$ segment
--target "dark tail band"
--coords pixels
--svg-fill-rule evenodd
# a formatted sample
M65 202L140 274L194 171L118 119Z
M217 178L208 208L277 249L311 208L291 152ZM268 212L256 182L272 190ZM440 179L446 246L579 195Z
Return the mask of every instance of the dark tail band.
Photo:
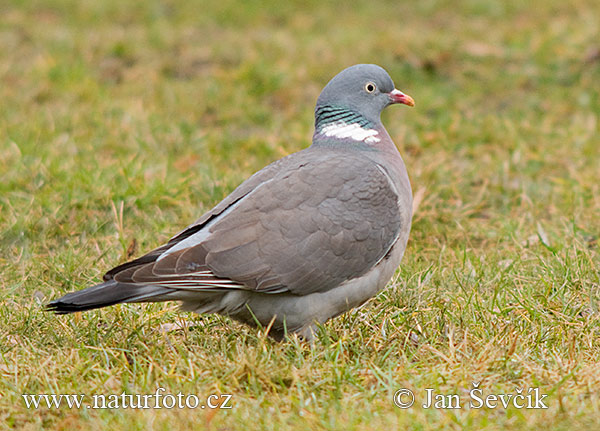
M149 302L159 300L161 296L168 294L171 290L163 287L155 286L143 286L118 282L110 280L82 290L70 293L46 305L46 310L54 312L58 314L65 314L100 308L120 303L131 302Z

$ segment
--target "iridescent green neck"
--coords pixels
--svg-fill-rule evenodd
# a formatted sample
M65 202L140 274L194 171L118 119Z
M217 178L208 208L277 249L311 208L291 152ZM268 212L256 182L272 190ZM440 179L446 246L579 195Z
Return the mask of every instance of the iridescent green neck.
M357 124L362 128L367 129L371 129L375 126L373 123L357 112L350 109L331 105L318 106L315 112L315 129L318 134L325 126L338 123L353 124Z

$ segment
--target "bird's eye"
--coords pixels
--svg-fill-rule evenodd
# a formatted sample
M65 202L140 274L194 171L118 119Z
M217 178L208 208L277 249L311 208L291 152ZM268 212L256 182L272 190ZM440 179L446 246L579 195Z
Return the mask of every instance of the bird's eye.
M376 89L377 88L375 84L372 82L368 82L365 86L365 90L369 93L373 93Z

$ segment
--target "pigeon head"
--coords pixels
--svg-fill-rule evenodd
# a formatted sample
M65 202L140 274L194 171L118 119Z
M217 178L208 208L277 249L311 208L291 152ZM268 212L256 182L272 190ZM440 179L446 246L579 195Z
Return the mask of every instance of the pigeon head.
M315 110L315 139L343 139L358 140L370 143L377 142L374 136L377 129L381 127L380 116L383 109L390 105L399 103L414 106L413 99L395 88L392 80L388 73L381 67L373 64L358 64L345 69L333 78L325 87L318 98Z

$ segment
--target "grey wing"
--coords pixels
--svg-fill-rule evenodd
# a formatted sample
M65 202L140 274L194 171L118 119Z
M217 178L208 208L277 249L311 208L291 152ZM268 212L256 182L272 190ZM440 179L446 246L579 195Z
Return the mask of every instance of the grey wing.
M345 156L341 159L330 159L313 164L309 163L277 179L267 187L257 191L253 199L241 203L240 207L210 228L211 234L202 246L207 252L206 263L216 275L241 282L258 291L286 290L301 295L319 291L326 291L348 280L364 274L384 257L398 237L401 220L398 204L398 197L385 174L372 162L361 158Z
M363 275L387 254L398 237L401 229L401 218L397 194L384 170L368 159L342 152L336 157L324 158L320 155L304 157L302 162L290 165L237 200L196 232L189 235L173 246L161 251L154 261L125 268L114 275L115 280L123 282L153 284L171 288L216 290L223 289L245 289L268 293L289 292L300 295L332 289L347 280Z

